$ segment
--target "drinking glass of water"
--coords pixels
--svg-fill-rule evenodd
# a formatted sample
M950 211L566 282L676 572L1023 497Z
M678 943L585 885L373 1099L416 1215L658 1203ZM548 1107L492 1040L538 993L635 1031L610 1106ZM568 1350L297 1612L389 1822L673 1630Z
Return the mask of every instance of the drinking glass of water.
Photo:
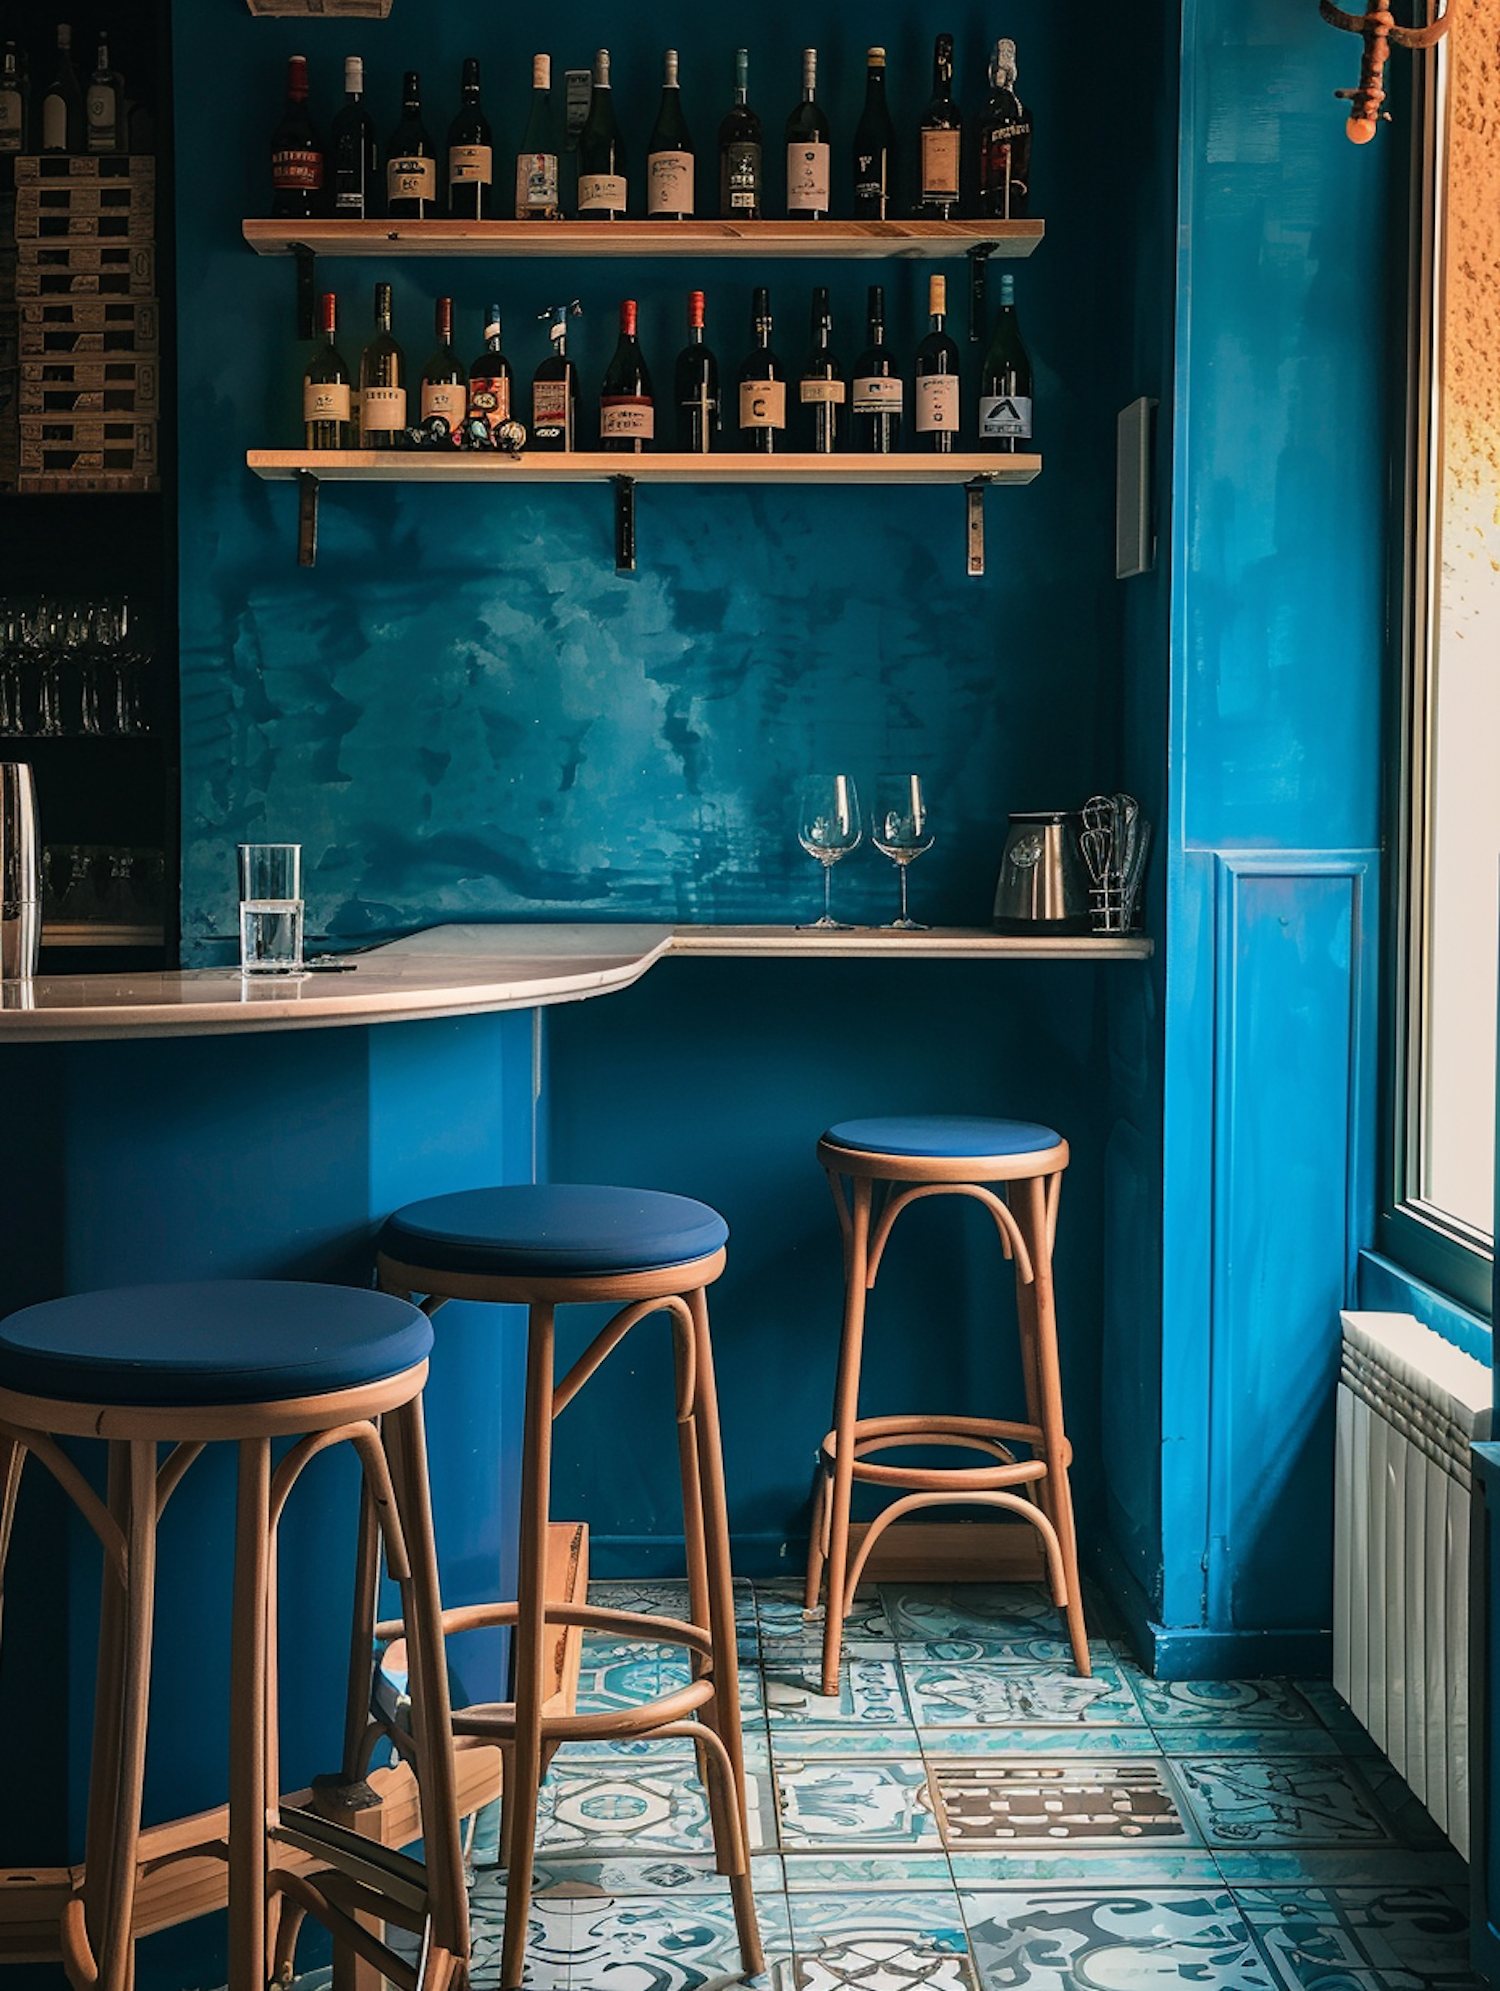
M301 846L297 844L245 844L239 845L241 969L246 974L293 974L302 969L304 903L301 890Z

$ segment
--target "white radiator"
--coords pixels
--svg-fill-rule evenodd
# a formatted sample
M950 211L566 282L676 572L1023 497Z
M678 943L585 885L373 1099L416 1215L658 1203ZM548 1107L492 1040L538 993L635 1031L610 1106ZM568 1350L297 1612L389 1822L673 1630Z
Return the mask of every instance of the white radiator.
M1490 1436L1492 1385L1488 1369L1406 1314L1345 1312L1337 1411L1333 1684L1460 1853L1468 1855L1468 1670L1470 1443Z

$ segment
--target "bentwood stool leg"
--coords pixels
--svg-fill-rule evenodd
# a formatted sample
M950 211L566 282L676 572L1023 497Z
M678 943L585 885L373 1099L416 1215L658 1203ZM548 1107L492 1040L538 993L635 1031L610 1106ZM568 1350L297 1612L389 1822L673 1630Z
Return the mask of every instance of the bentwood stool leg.
M849 1242L844 1314L834 1412L835 1451L832 1481L828 1491L828 1542L821 1692L828 1696L837 1695L846 1603L849 1518L852 1494L862 1348L867 1291L869 1233L873 1183L863 1175L853 1181L852 1233Z
M267 1767L265 1762L269 1572L270 1439L242 1438L239 1451L231 1664L231 1732L229 1854L228 1991L264 1991L267 1976L265 1942Z
M696 1322L689 1309L686 1320L669 1301L669 1315L672 1325L680 1481L683 1509L685 1556L689 1595L689 1620L696 1625L709 1624L711 1611L696 1405L697 1391ZM718 1780L710 1772L707 1749L700 1743L694 1745L697 1774L709 1796L715 1844L719 1843L722 1816L712 1808L717 1805ZM717 1704L709 1702L698 1717L707 1725L717 1727ZM705 1668L701 1654L691 1653L691 1677L700 1678Z
M1081 1677L1090 1677L1091 1666L1081 1594L1078 1553L1069 1474L1070 1447L1065 1433L1047 1211L1047 1183L1040 1177L1019 1185L1025 1214L1024 1227L1033 1259L1034 1274L1033 1297L1042 1425L1048 1470L1045 1483L1049 1488L1068 1589L1066 1616L1075 1666Z
M114 1867L114 1830L119 1788L123 1682L122 1662L127 1606L128 1560L117 1568L107 1555L103 1566L84 1866L88 1879L84 1902L85 1926L93 1955L102 1956L110 1905ZM129 1542L131 1527L129 1443L115 1440L108 1445L107 1482L108 1511L124 1542Z

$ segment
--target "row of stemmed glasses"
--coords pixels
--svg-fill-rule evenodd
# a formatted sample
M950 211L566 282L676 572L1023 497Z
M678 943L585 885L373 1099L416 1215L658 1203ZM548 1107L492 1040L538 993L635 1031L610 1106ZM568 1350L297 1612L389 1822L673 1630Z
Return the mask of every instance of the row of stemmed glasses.
M143 731L142 677L150 655L132 641L132 604L124 597L67 598L0 599L0 734L58 737L76 729L87 735L131 734ZM69 726L66 693L76 673L77 727Z
M808 777L801 786L798 836L801 847L823 867L824 901L822 916L809 924L813 929L840 930L845 926L831 915L831 878L833 866L859 846L865 831L856 784L852 776L837 774ZM900 882L900 916L889 923L889 930L926 931L924 924L910 917L908 902L908 866L931 847L934 840L921 779L916 774L882 775L876 780L869 832L873 845L897 865Z

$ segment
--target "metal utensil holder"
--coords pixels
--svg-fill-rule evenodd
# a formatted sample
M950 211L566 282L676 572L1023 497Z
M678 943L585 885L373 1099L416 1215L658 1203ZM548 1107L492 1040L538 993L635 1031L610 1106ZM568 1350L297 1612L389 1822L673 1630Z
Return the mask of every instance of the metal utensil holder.
M33 771L27 763L0 763L0 981L29 980L36 972L42 925L40 852Z
M1124 935L1135 930L1151 828L1133 797L1123 794L1111 797L1095 796L1084 806L1081 850L1092 882L1089 896L1092 928L1097 934Z

